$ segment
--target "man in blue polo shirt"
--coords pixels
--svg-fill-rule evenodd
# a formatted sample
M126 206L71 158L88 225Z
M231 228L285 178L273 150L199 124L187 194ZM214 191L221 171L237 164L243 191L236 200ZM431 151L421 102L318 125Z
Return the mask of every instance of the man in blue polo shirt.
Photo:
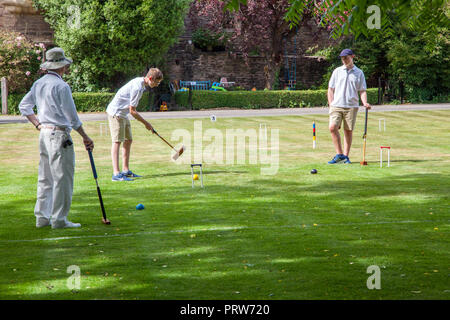
M329 127L336 153L335 157L327 163L332 164L341 163L350 164L349 154L352 142L353 131L356 121L357 114L359 106L359 102L358 93L359 93L364 107L370 109L371 107L367 102L367 88L365 78L363 71L355 66L353 62L355 56L351 49L344 49L340 54L343 66L336 68L333 72L329 82L328 94L329 114L330 116ZM344 138L345 144L343 151L339 130L341 127L342 122L344 122Z

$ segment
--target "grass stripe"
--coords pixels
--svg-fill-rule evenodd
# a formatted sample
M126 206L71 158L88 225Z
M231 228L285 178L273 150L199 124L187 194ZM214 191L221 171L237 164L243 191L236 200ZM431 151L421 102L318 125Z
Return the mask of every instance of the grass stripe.
M330 224L326 224L287 226L270 226L266 225L256 226L239 226L233 227L211 228L181 230L161 231L156 231L142 232L118 234L110 234L86 236L74 236L66 237L46 238L36 239L0 240L0 242L25 242L48 241L73 240L74 239L102 238L119 237L125 237L145 235L167 234L174 233L181 233L202 232L217 231L240 230L263 229L272 229L295 228L325 227L344 226L355 226L391 224L425 223L443 223L450 222L450 220L422 220L418 221L406 220L404 221L387 221L375 222L353 223Z

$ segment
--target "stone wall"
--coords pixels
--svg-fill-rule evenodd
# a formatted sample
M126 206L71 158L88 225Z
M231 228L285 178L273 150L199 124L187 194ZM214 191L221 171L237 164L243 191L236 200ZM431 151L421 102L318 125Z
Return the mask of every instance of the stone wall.
M247 89L254 88L263 89L265 84L263 59L259 57L251 57L247 65L242 56L232 57L226 52L204 52L192 46L192 37L193 27L188 16L185 21L185 29L177 44L170 49L167 58L168 77L172 80L202 80L219 81L221 77L226 77L228 81L233 81L238 85ZM307 51L310 47L322 48L333 43L326 31L315 26L311 21L306 27L302 27L295 39L286 44L286 53L290 56L296 56L297 82L305 89L321 83L323 74L328 64L323 59L308 56ZM50 46L53 41L53 32L40 13L33 8L30 0L0 0L0 28L11 30L22 33L35 42L42 42ZM280 87L284 86L284 64L280 73Z
M194 47L192 43L192 35L193 29L188 17L185 21L185 30L178 43L171 48L168 57L168 68L170 80L201 81L206 80L219 81L221 77L226 77L228 81L233 81L238 85L247 89L253 88L264 89L265 83L263 57L251 57L247 65L242 56L233 57L226 52L205 52ZM328 66L327 62L322 58L309 56L307 50L313 47L317 50L329 46L335 42L323 28L318 28L312 21L306 26L299 30L296 37L285 45L285 53L290 57L296 57L296 81L303 88L308 88L319 85L322 81L322 77ZM284 87L285 69L285 59L279 74L280 88Z
M172 51L169 56L168 65L169 77L171 81L183 80L188 81L192 80L199 81L209 80L218 82L222 76L242 87L248 89L255 87L260 90L265 88L264 65L264 60L260 57L251 57L247 65L241 56L233 57L226 52L204 52L188 44L184 50ZM301 84L302 89L320 85L323 75L326 71L328 64L322 57L301 56L296 59L297 65L297 83ZM282 68L279 75L280 87L284 87L284 69Z
M35 42L42 42L46 44L51 44L53 41L53 32L48 24L44 20L43 16L33 8L31 0L0 0L0 28L15 31L21 33Z
M264 65L261 58L251 58L247 65L242 57L233 57L226 52L204 52L188 44L186 50L172 51L169 56L168 65L170 80L194 80L199 81L206 80L219 82L221 77L225 77L229 81L236 82L237 85L248 88L256 87L259 88L264 88Z

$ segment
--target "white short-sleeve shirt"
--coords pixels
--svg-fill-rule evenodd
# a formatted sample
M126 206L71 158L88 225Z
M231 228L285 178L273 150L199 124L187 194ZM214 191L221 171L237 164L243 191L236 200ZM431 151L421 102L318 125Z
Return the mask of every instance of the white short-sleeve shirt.
M331 106L335 107L352 108L359 107L359 98L358 93L367 89L365 78L363 71L355 66L349 70L343 65L343 66L336 68L333 72L329 82L329 88L334 88L334 98L332 102Z
M113 99L109 104L106 111L109 115L113 116L117 116L123 118L127 118L129 111L129 106L137 107L144 91L145 91L144 77L138 77L130 81L118 90Z

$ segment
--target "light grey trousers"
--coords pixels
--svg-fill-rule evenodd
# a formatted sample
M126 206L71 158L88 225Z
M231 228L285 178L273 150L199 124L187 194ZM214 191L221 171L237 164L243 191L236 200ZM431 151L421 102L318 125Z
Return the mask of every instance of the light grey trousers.
M73 145L63 146L64 142L71 138L69 132L52 129L41 129L39 140L40 160L38 172L37 199L34 212L36 217L36 225L38 226L51 221L52 225L57 227L65 225L72 201L75 161L75 155Z

